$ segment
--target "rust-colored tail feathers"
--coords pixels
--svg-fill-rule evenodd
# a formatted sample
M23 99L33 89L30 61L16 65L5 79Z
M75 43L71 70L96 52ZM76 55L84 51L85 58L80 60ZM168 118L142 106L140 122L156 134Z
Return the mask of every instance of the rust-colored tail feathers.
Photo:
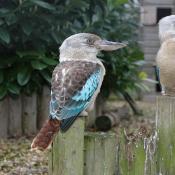
M52 142L54 136L59 130L60 125L60 121L55 119L50 119L48 120L47 120L37 135L34 139L31 145L31 149L36 149L43 150L47 149Z

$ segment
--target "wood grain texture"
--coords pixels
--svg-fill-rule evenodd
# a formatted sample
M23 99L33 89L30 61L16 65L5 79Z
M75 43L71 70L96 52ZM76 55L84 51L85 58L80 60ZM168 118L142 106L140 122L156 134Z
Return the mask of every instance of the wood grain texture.
M25 135L30 135L36 133L37 129L37 96L35 93L30 96L24 95L23 93L22 100L22 116L23 118L22 117L23 123L23 131Z
M144 143L142 139L138 139L137 141L133 142L134 141L128 142L128 141L124 132L124 130L121 130L120 133L119 143L118 147L117 158L118 156L117 167L117 175L153 175L151 174L146 174L144 173L145 167L145 162L146 158L145 154Z
M8 129L7 131L8 125L8 98L3 99L5 100L0 101L0 138L7 138L8 134Z
M23 135L22 134L22 109L21 96L20 96L14 99L10 97L8 98L9 104L8 103L9 109L8 107L9 115L8 130L9 136L14 136L14 137Z
M78 118L74 123L70 129L65 133L63 133L59 132L55 138L54 140L52 149L50 153L49 164L49 174L52 175L83 175L83 166L84 164L83 159L84 139L84 118Z
M104 133L100 132L102 133L86 133L85 138L85 145L84 166L84 175L115 175L116 171L117 166L116 168L117 163L116 159L117 147L116 137L114 133Z
M39 108L38 113L37 124L39 129L41 128L44 123L48 118L49 114L49 110L50 96L50 88L46 86L43 87L43 91L42 93L39 97Z
M175 174L175 127L175 97L165 96L158 96L157 99L157 107L156 114L157 134L157 150L155 156L157 167L156 165L157 173L158 174Z
M138 142L131 144L132 143L126 145L124 137L120 137L124 139L120 141L120 148L118 152L119 158L119 174L123 175L127 174L128 175L142 175L140 174L149 175L155 175L159 174L166 175L171 175L175 174L175 133L175 97L165 96L158 96L156 103L156 121L155 119L156 126L155 130L149 138L145 138L143 143L142 139Z

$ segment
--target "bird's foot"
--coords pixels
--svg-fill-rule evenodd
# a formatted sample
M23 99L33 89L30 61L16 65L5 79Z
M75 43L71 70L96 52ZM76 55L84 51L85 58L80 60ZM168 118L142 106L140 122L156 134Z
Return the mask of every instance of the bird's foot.
M161 94L164 96L168 96L175 97L175 89L171 88L173 89L169 88L167 88L163 90L162 89Z
M87 117L88 116L88 112L84 111L78 116L81 117Z
M166 94L164 90L162 92L161 90L161 95L165 96Z

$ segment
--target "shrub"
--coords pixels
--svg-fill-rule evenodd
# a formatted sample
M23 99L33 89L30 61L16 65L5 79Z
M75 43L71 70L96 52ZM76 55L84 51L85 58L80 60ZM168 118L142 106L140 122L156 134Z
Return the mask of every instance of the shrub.
M17 96L22 92L29 94L35 91L40 91L43 86L50 83L51 73L54 67L58 63L57 59L58 55L58 49L63 40L72 34L80 32L90 32L95 33L104 38L121 41L128 41L128 47L113 53L102 53L98 56L102 58L107 69L107 74L103 86L102 91L105 96L108 96L111 91L116 93L121 92L130 92L143 87L139 77L139 72L138 67L139 61L143 59L143 55L138 46L137 42L138 24L138 10L134 3L123 0L89 0L85 1L77 0L52 0L48 1L40 0L1 0L0 11L0 50L1 54L0 59L0 99L4 98L7 95Z

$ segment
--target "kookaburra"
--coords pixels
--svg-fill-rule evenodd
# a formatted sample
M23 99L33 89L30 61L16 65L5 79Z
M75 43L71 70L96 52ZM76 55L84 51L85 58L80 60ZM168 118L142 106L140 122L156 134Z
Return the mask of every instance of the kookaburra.
M163 18L159 21L159 36L161 44L161 46L158 52L156 60L157 65L159 74L160 81L162 88L162 94L164 95L168 95L175 96L175 83L174 79L175 75L175 15L171 15Z
M98 36L93 34L87 33L80 33L71 36L65 39L60 48L60 64L54 69L52 77L51 86L50 116L33 141L31 148L43 150L47 148L52 142L54 134L60 130L64 132L66 131L80 114L93 104L100 90L105 73L105 69L100 59L97 58L97 53L102 50L107 51L112 51L126 46L126 44L104 40Z

